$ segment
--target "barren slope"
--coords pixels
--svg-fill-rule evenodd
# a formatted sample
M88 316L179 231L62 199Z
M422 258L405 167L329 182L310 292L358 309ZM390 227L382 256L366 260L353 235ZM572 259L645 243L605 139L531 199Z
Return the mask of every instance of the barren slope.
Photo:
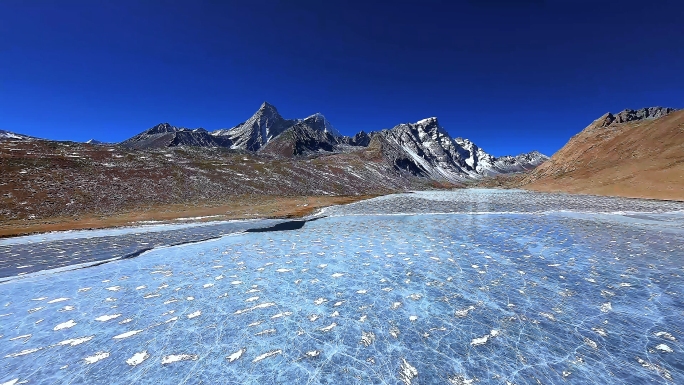
M261 206L262 200L277 197L361 196L383 194L415 188L424 188L432 186L432 181L403 174L370 148L350 153L297 159L281 159L222 148L175 147L162 149L132 150L119 146L33 140L1 140L0 148L0 225L23 226L45 221L97 217L105 218L114 215L138 212L163 211L172 206L184 208L171 211L185 211L202 207ZM220 213L212 209L209 214L234 214L236 207ZM207 214L193 211L189 216Z
M674 200L684 200L684 109L656 119L644 119L622 122L611 114L607 114L598 119L574 137L548 161L537 168L521 181L522 188L540 191L559 191L577 193Z

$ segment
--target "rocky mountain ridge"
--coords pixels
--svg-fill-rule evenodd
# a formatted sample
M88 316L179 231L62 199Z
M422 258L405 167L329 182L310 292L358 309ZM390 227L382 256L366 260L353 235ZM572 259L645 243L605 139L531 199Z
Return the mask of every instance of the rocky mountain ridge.
M367 133L362 131L351 137L342 135L322 114L317 113L303 119L284 119L273 105L264 102L252 117L230 129L222 129L211 132L201 129L194 130L175 127L165 123L156 126L121 143L126 148L155 148L179 146L222 147L283 157L312 156L353 151L368 147L376 135L384 138L376 143L390 159L398 170L408 170L412 175L453 182L486 176L530 170L549 158L537 152L497 158L487 153L467 139L458 138L453 139L439 123L436 117L427 118L414 123L403 123L389 129Z

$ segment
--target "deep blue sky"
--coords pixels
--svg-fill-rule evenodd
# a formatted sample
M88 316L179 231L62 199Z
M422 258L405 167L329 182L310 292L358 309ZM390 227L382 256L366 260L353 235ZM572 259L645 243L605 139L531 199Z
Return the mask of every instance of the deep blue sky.
M211 129L231 127L248 118L264 100L274 104L285 118L304 117L320 111L344 134L376 130L436 115L452 136L465 136L493 155L515 154L536 149L551 155L571 137L604 112L658 105L684 107L684 6L675 1L481 1L261 1L171 1L153 0L76 1L4 0L0 2L0 129L53 139L120 141L160 122Z

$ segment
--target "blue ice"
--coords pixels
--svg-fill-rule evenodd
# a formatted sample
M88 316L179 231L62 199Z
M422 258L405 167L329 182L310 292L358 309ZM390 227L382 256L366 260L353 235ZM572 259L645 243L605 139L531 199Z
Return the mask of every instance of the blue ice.
M365 210L322 218L294 231L236 234L200 243L152 250L138 257L87 268L14 280L0 285L0 384L30 383L111 384L246 384L304 383L319 384L534 384L539 383L600 384L684 383L682 345L684 322L683 238L682 215L675 212L633 215L506 208L485 214L454 213L370 214Z

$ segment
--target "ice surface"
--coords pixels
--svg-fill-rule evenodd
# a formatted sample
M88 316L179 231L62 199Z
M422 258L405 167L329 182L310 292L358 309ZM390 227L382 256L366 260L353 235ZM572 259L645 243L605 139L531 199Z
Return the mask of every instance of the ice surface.
M91 267L0 283L0 383L143 384L239 384L307 383L318 384L538 384L588 384L684 383L682 336L684 329L684 217L678 204L516 192L476 192L404 194L329 210L336 215L308 223L300 230L241 234L204 242L152 250L137 257ZM410 208L419 214L401 214Z
M38 272L60 268L66 270L93 265L110 260L128 257L152 248L201 241L251 229L272 226L285 221L267 219L265 220L228 221L204 223L192 223L131 227L95 230L66 231L10 238L0 240L0 282L12 277L33 274Z

